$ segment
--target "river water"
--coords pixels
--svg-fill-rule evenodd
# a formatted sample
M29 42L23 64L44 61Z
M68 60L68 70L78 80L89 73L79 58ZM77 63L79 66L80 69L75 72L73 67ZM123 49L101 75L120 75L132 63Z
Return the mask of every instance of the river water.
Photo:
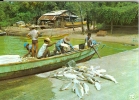
M13 36L0 36L0 55L18 55L22 56L27 53L27 51L24 47L24 45L23 47L24 42L29 42L27 43L31 44L31 39L25 38L27 37ZM74 46L75 45L79 43L83 43L83 40L78 40L72 39L71 42ZM39 45L39 49L43 43L43 38L39 38L39 44L38 42ZM54 48L54 44L51 48L50 46L50 50L53 50ZM56 42L57 40L52 39L52 42Z
M26 37L16 36L0 36L0 55L18 55L22 57L23 55L27 53L27 51L24 47L24 45L23 47L24 42L29 42L27 43L31 44L31 39L30 39ZM114 54L120 52L121 52L132 49L139 47L137 46L132 46L127 44L119 43L106 42L102 41L96 41L101 43L99 47L100 47L98 51L98 53L102 56L100 57L109 55ZM79 44L84 43L84 40L82 39L71 39L71 43L72 45L76 45ZM43 37L39 37L38 41L40 42L38 42L39 48L40 48L43 43ZM54 50L55 48L54 44L53 46L50 47L50 50ZM59 40L57 40L53 39L50 41L55 42ZM97 55L96 56L97 58Z
M21 56L25 54L26 52L26 51L23 46L24 42L25 42L24 38L16 36L0 36L0 55L17 55L17 54Z

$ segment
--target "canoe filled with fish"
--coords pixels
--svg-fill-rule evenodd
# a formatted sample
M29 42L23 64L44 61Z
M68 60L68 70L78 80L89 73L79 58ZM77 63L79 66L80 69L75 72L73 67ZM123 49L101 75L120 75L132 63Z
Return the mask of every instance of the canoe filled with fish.
M12 63L10 63L0 64L0 80L10 79L13 78L29 75L36 74L52 70L59 68L65 65L69 60L73 60L77 62L77 63L80 62L86 61L92 58L92 57L95 53L94 49L90 48L88 49L81 49L73 51L58 55L53 56L46 58L39 59L31 58L34 60L30 60L24 59L24 60Z

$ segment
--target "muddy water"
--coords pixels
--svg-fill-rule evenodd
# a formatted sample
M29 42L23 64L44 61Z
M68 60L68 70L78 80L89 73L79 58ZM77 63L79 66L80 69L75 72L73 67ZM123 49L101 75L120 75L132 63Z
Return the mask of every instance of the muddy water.
M27 37L12 36L0 36L0 55L7 55L5 54L10 55L10 54L13 55L18 55L22 56L27 53L27 51L24 47L23 45L25 41L26 42L27 42L31 44L31 39L25 38ZM83 43L83 40L77 39L79 40L73 39L71 39L71 43L74 45L81 43ZM39 38L39 49L43 43L43 38ZM53 50L54 48L54 44L51 48L50 46L50 50ZM57 40L52 39L52 43L53 42L59 41Z
M19 37L14 36L16 37L10 36L0 36L0 55L6 55L6 54L8 55L13 54L11 55L17 54L15 55L19 54L17 55L23 55L26 51L23 47L24 39Z

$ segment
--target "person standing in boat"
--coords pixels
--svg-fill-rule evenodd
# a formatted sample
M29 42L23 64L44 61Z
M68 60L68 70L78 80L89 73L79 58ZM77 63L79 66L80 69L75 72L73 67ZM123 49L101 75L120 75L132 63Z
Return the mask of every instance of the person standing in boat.
M60 54L65 53L64 46L69 46L71 50L75 50L74 49L71 43L70 42L70 38L68 37L63 37L65 38L61 39L58 41L57 42L55 46L55 49L54 54L58 53L57 52L57 50Z
M38 59L43 58L49 57L50 56L50 52L48 48L49 47L55 44L55 42L50 44L51 40L49 38L45 38L44 41L44 43L39 50L37 56Z
M86 38L85 39L85 45L87 45L87 47L90 47L97 44L97 42L96 41L92 39L91 34L92 33L88 33Z
M34 29L36 28L34 25L30 27L31 31L27 34L27 38L28 37L32 39L32 56L35 57L37 56L38 48L38 37L39 33L38 30ZM33 48L37 47L36 48L36 49ZM35 51L35 52L34 53L34 51Z
M26 42L25 44L24 42L24 48L26 48L28 52L28 53L23 56L23 58L29 56L29 54L32 58L32 45ZM34 52L35 52L35 51L34 50Z

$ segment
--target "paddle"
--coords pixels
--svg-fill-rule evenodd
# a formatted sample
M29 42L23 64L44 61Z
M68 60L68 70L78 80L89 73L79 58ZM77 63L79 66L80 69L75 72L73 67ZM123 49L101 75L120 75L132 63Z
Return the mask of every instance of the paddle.
M92 44L91 48L93 48L95 52L98 56L100 58L101 58L94 46Z

